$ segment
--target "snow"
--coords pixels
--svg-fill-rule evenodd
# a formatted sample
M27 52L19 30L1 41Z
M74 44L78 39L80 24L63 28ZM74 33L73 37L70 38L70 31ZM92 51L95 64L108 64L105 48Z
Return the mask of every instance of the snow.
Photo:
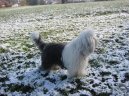
M16 18L10 17L11 19L6 20L4 19L0 21L1 26L0 31L1 35L0 36L0 69L0 94L11 96L59 96L63 95L76 96L82 95L93 96L101 95L102 96L106 95L107 96L129 96L129 14L125 12L116 13L116 12L109 14L97 15L93 11L93 14L84 16L78 15L79 13L83 15L78 9L77 12L73 14L71 11L71 13L55 15L47 14L40 13L22 14ZM95 30L96 35L98 39L98 45L94 53L90 56L89 67L88 66L89 74L84 77L80 77L71 79L71 80L67 79L67 70L63 69L56 70L49 73L39 71L38 69L41 63L40 58L40 52L33 43L30 37L29 33L37 31L43 36L45 42L68 42L78 35L80 31L84 29L88 29L90 28ZM126 5L122 8L128 11ZM107 11L106 10L97 10L97 12L102 11Z
M32 39L38 39L39 37L39 33L37 32L31 32L31 35Z

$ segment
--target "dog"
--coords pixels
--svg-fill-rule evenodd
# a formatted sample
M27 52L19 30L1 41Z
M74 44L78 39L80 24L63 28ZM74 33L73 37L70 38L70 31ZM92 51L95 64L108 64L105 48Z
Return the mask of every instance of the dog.
M77 76L84 76L88 74L86 73L88 73L86 69L88 65L88 58L91 53L94 52L95 49L97 45L97 40L93 31L91 30L83 30L85 31L81 32L79 36L71 41L71 42L66 45L62 53L62 58L64 66L67 68L69 74L69 78Z
M50 71L53 67L58 66L60 66L62 68L66 68L68 71L68 78L71 78L77 76L84 76L88 73L86 69L88 65L88 58L91 53L94 52L95 49L97 45L97 40L93 31L91 30L85 30L81 32L78 37L74 38L73 40L68 43L47 43L42 40L41 37L38 32L32 32L31 35L32 40L33 40L38 47L41 52L41 64L40 68L41 70L45 70Z
M39 33L37 32L31 32L31 37L34 42L37 46L41 53L41 64L40 69L45 71L49 71L56 68L58 66L62 67L60 68L65 68L61 59L62 55L62 52L66 44L64 43L47 43L43 41Z

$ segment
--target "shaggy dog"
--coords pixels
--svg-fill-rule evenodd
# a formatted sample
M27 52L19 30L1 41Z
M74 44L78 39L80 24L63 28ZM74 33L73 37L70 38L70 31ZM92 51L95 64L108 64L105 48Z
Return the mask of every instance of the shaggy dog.
M97 42L93 31L89 30L84 30L84 31L80 33L78 37L74 38L72 41L67 44L59 43L47 43L43 42L39 33L33 32L32 31L31 36L33 40L40 50L41 52L41 64L42 62L40 69L49 71L50 70L54 67L56 66L60 66L62 68L66 68L68 70L69 76L68 76L69 78L77 76L83 76L87 74L87 72L86 68L88 65L88 58L89 56L95 49Z
M97 40L96 39L93 31L89 30L83 30L85 31L81 32L79 36L71 41L71 42L66 45L62 53L62 58L64 66L67 68L69 75L69 77L79 76L83 76L87 74L87 72L86 68L88 65L88 58L90 54L94 51L97 44Z

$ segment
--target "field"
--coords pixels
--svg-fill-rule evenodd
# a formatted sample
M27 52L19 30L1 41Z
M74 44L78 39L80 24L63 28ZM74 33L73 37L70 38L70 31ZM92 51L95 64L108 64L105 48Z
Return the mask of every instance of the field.
M0 95L5 96L129 96L129 0L118 0L114 1L92 2L72 4L35 6L31 6L15 8L8 8L0 9ZM30 37L30 32L40 32L45 42L68 42L77 36L83 30L88 28L95 30L95 33L98 39L98 44L96 49L94 53L90 56L89 67L88 66L89 73L87 77L74 78L71 80L67 80L67 70L63 69L52 71L48 74L44 72L39 72L38 68L40 65L40 53L36 46L33 43Z

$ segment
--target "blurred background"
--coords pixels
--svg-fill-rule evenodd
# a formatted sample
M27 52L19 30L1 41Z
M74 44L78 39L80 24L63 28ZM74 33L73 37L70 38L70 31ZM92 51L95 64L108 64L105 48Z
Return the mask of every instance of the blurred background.
M89 2L93 1L91 2L96 1L113 1L111 0L0 0L0 8L7 7L17 7L21 6L34 5L40 5L53 4L58 4L71 3L76 3L85 2Z

